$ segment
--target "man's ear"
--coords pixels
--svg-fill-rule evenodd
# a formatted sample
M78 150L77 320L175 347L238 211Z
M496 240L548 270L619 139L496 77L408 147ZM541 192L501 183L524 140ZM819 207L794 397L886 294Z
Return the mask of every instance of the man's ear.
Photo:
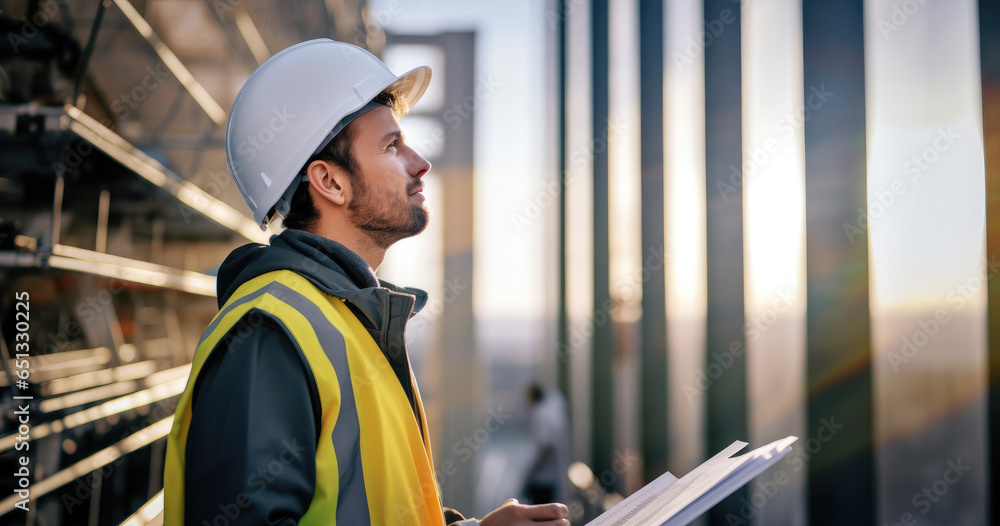
M346 204L350 190L350 182L346 172L341 166L325 161L317 160L310 163L306 171L312 191L316 192L322 197L333 204L342 206Z

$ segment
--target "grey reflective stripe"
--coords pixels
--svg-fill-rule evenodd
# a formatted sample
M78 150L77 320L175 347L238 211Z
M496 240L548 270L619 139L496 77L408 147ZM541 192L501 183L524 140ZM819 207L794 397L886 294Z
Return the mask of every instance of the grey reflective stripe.
M336 372L341 395L341 401L337 423L333 430L332 439L339 470L339 482L336 520L340 525L370 524L370 520L360 449L360 428L344 337L325 316L320 307L301 294L280 282L273 282L264 289L277 289L278 297L309 320L324 351Z
M217 314L206 330L198 343L199 348L209 336L213 334L218 326L230 311L239 306L247 302L251 301L268 292L269 284L261 288L234 301Z

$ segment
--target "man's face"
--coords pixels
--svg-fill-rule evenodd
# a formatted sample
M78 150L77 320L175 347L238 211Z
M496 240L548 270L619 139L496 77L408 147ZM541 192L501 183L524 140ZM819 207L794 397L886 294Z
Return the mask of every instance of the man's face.
M355 225L369 233L374 242L381 247L387 248L397 241L420 233L427 227L428 211L424 203L422 176L428 172L431 165L406 144L395 115L389 107L380 106L358 117L352 124L355 128L350 150L358 171L351 180L352 187L348 210Z

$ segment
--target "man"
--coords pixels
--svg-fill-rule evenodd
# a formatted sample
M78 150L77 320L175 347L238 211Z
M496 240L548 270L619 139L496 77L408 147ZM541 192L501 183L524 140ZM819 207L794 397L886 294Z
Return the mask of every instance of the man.
M569 526L565 505L526 506L511 500L478 522L441 507L425 416L404 344L405 322L427 302L424 291L393 286L374 275L388 248L398 240L421 233L428 221L421 181L431 165L407 145L397 121L423 93L430 79L430 68L419 68L397 77L366 50L322 38L292 46L268 60L249 79L235 100L227 129L227 157L236 182L262 228L279 213L287 229L266 245L252 244L237 248L221 266L218 278L220 312L208 327L195 353L190 379L179 403L168 442L165 481L165 523L169 525L276 524L410 525L481 524L488 526L540 524Z

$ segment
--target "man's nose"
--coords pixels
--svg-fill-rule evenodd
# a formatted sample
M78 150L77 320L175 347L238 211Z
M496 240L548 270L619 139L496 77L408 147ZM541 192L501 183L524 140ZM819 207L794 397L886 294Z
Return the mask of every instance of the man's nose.
M414 159L411 165L410 174L415 178L419 178L427 174L430 170L432 165L429 161L425 159L414 151L413 156Z

